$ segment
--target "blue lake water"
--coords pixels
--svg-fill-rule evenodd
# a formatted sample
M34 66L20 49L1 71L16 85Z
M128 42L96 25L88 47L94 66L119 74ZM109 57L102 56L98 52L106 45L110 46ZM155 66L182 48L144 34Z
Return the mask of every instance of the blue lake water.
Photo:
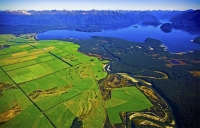
M194 38L198 36L199 35L193 35L184 31L178 30L173 29L171 33L167 33L163 32L160 28L160 26L155 27L153 26L149 26L135 25L138 27L136 28L132 26L129 27L116 30L103 30L100 32L81 32L73 30L53 30L45 32L40 33L36 36L39 40L50 39L62 39L67 38L84 39L88 39L92 36L97 36L112 37L124 39L129 41L138 42L144 42L145 39L149 37L152 38L160 40L164 45L168 47L168 51L173 53L180 52L184 52L196 50L200 50L200 45L195 43L191 42Z

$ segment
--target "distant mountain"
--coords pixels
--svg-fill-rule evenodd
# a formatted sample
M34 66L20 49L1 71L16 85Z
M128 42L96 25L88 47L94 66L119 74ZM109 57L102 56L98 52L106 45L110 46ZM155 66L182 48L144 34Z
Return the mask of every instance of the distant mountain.
M164 10L159 10L157 11L152 11L152 14L158 18L159 19L164 20L162 19L167 20L169 20L183 13L184 12L186 11L178 11L172 10L174 11Z
M170 19L171 23L165 23L160 27L162 31L167 32L171 32L172 29L180 29L188 32L192 34L200 34L200 10L187 10L181 14Z
M99 31L102 29L113 29L125 27L130 26L137 23L151 23L148 25L158 25L159 23L159 19L150 12L152 11L99 11L95 10L87 11L65 11L67 10L60 11L54 10L48 11L26 11L22 10L24 11L1 11L0 14L0 28L2 28L1 33L4 33L4 29L6 32L8 27L10 31L11 30L15 30L14 26L15 27L18 26L22 26L34 29L34 25L37 29L39 27L44 28L46 25L46 29L49 25L50 28L54 27L56 29L74 29L87 31L88 28L89 30L90 31L94 31L98 30Z
M175 22L177 22L180 21L178 22L183 21L190 21L198 23L196 22L200 21L200 10L195 10L193 11L187 11L183 13L182 14L175 17L170 20L170 21Z
M39 25L55 25L53 26L60 25L75 25L79 24L84 25L120 25L130 25L134 23L141 22L155 22L159 21L153 14L147 11L98 11L94 10L90 11L55 11L50 11L10 11L2 12L0 13L1 19L0 23L6 25L34 25L32 24Z
M194 11L188 10L190 11L187 11L184 13L171 19L170 21L172 21L172 24L170 24L174 27L172 28L178 29L182 29L192 33L200 33L200 10L196 10Z
M171 24L172 28L181 29L194 33L198 32L200 30L199 27L199 10L195 11L191 10L183 11L164 11L160 10L156 11L115 11L107 10L101 11L97 10L83 11L70 11L64 10L60 11L56 10L51 10L37 11L31 10L29 11L21 10L19 11L0 11L0 33L25 33L38 32L45 31L53 29L66 29L71 30L73 29L81 31L90 31L88 32L100 31L103 29L117 29L130 26L134 24L138 24L157 26L161 24L161 20L166 20L171 19ZM167 26L164 27L167 29Z
M153 15L151 11L128 11L123 13L131 17L136 23L141 22L157 22L160 20L155 16Z

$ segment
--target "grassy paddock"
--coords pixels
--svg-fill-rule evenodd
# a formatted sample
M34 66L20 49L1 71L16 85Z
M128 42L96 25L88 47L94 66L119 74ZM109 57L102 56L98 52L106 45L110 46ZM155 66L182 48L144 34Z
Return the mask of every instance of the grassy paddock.
M10 48L6 48L0 51L0 66L4 69L0 71L0 80L2 83L6 83L16 87L12 80L7 75L7 74L17 83L26 94L25 96L20 89L3 90L3 96L0 97L0 103L4 105L0 106L1 112L8 111L15 104L12 102L16 100L20 107L22 107L22 111L15 117L4 125L2 127L51 127L51 125L45 117L28 99L26 95L44 112L45 112L51 121L58 127L70 127L72 124L75 117L81 118L84 126L87 127L102 127L106 117L102 98L98 86L98 80L103 78L108 74L102 70L103 63L107 63L107 61L100 61L96 58L87 56L78 52L79 45L69 42L53 40L49 41L34 41L27 35L23 35L18 38L10 35L6 37L0 36L5 41L2 41L14 44Z
M105 103L107 108L108 116L111 124L113 124L122 123L122 122L119 115L121 112L136 111L141 111L145 109L149 108L153 106L149 100L145 97L143 93L142 93L135 87L126 87L122 88L117 88L113 90L112 89L111 95L111 99L106 101Z

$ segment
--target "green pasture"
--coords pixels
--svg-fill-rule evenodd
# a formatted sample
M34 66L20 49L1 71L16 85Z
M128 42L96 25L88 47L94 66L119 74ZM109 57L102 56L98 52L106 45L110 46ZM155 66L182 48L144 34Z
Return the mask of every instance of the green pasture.
M59 71L63 69L69 68L71 66L62 61L58 59L54 59L56 60L46 61L45 64L47 65L52 69L53 69L54 72Z
M43 64L37 64L30 66L14 70L10 71L7 72L10 77L18 84L28 81L41 77L48 74L53 73L53 70L49 68L46 64L42 63Z
M33 105L33 104L29 106L25 109L19 114L14 118L5 124L0 127L2 128L8 128L12 127L21 128L33 127L38 128L53 128L53 127L44 115Z
M3 52L1 56L0 54L0 66L2 66L18 63L26 61L33 60L39 58L43 59L41 58L43 57L52 55L49 53L48 52L55 48L51 47L47 47L45 50L44 48L38 49L34 49L32 46L31 49L25 49L23 50L24 47L22 48L17 45L15 46L15 45L10 48L6 48L0 51L1 52ZM19 50L13 53L12 51L14 50L10 49L13 47L17 47L16 49ZM3 50L5 50L7 49L8 53L4 52Z
M145 109L149 108L153 106L151 102L146 98L144 94L139 91L136 87L125 87L123 88L117 88L112 90L111 95L111 99L106 101L105 103L107 110L108 116L111 124L123 123L122 122L119 114L122 112L137 111L141 111Z
M107 74L105 72L104 74L103 68L103 64L101 63L93 63L95 64L91 66L92 70L94 74L95 79L98 80L105 78Z
M58 57L59 58L63 57L67 57L71 55L67 53L62 51L58 51L60 52L50 52L52 53Z
M15 44L19 43L17 44L22 43L28 43L35 42L34 37L33 39L33 35L27 34L28 35L23 35L16 37L15 35L9 34L2 34L4 35L0 35L0 45L5 43L6 44Z
M67 100L64 104L76 117L78 117L82 118L82 120L84 127L103 127L104 122L106 117L105 112L103 105L103 103L100 92L96 92L98 91L91 89L89 89L83 92L79 95L71 99Z
M21 109L23 109L29 106L30 104L31 106L31 102L28 99L22 92L19 88L14 88L16 89L4 89L2 94L4 95L0 97L0 113L3 112L7 111L12 108L15 104L17 104L23 108ZM12 85L15 86L17 85Z
M69 60L71 61L66 60L66 62L67 62L74 66L81 64L81 63L78 59L76 60Z
M12 45L8 48L1 49L0 52L0 56L1 54L0 59L4 58L5 57L1 55L3 55L13 53L13 54L18 52L25 51L28 49L34 48L33 47L29 45L28 47L20 47L20 45L14 45L16 44Z
M9 88L3 88L2 92L2 96L0 96L0 114L9 110L14 106L17 104L18 105L21 107L21 111L17 116L1 126L2 128L15 127L51 127L51 125L49 122L36 107L32 104L19 88L17 87L16 86L2 70L0 70L0 81L3 83L11 84L13 88L7 89Z
M35 79L36 79L43 76L50 74L63 69L70 67L70 66L61 61L62 60L56 59L52 59L54 60L46 61L42 63L37 64L22 68L10 71L7 72L10 77L17 83L21 83Z
M39 99L39 101L35 101L38 106L44 111L45 111L62 103L75 96L76 96L81 93L79 90L72 89L67 92L62 94L59 94L52 96L51 95L43 98Z
M83 62L79 61L79 59L75 57L76 56L69 54L65 54L67 55L58 55L62 58L61 59L70 64L73 66L74 66L78 65L82 63Z
M66 46L62 47L63 46L63 43L60 43L62 44L56 43L58 44L60 45L56 45L57 48L61 49L66 52L73 54L77 54L78 52L77 53L78 48L79 48L81 47L77 44L71 43L72 42L68 42L64 43L64 45Z
M73 121L76 116L63 104L61 104L55 107L55 108L50 110L46 112L45 113L50 117L50 121L51 119L54 123L56 127L61 128L65 128L63 127L70 128L70 125L71 127Z
M0 42L5 41L11 40L12 39L17 37L11 34L2 34L4 35L0 35Z
M17 44L22 43L31 43L35 42L34 37L33 39L33 35L27 34L25 34L18 37L16 37L14 38L9 40L9 42L10 42L19 43Z
M81 118L84 126L87 127L102 127L106 118L103 100L102 99L101 94L98 88L98 80L106 77L107 73L103 71L102 66L108 61L100 61L94 57L90 57L78 52L79 45L69 42L53 40L40 41L35 42L30 35L22 35L19 37L15 37L11 35L4 36L0 36L2 43L13 43L11 47L0 50L0 65L2 69L0 69L0 82L10 84L16 87L16 89L3 89L0 99L1 106L0 107L0 114L12 108L16 101L18 105L22 107L22 111L15 117L8 122L1 126L2 127L53 127L52 126L45 116L29 101L26 95L43 111L55 125L57 127L70 127L72 124L75 117ZM12 80L20 86L23 92L12 82ZM22 93L25 92L26 96ZM30 46L34 44L34 47ZM7 76L11 76L11 79Z
M56 58L53 56L48 55L50 56L40 57L42 58L37 58L33 60L24 61L19 63L16 63L8 65L1 67L6 71L8 71L20 68L22 68L32 65L39 63L40 63L54 59Z
M21 85L20 85L22 89L26 92L27 95L36 90L45 90L50 89L56 87L61 88L59 87L63 87L69 85L69 82L61 77L56 73L55 73L48 75L44 77L39 78L35 80L25 83Z
M0 66L4 66L12 64L14 64L22 62L36 59L38 57L35 55L31 56L26 56L18 58L16 58L4 59L0 61Z
M77 96L81 94L85 91L92 88L92 87L95 88L94 84L92 80L93 79L84 79L81 81L79 81L75 83L75 80L74 83L76 84L72 84L71 81L69 81L72 86L72 87L67 90L66 93L53 95L52 96L50 95L46 97L41 98L38 102L37 100L36 103L41 109L45 111L46 110L52 107L53 106L57 105L70 99L75 96Z
M92 111L91 109L91 112L88 112L88 117L84 119L83 118L83 123L85 127L95 127L95 128L99 127L103 127L105 119L106 119L106 116L103 102L100 92L99 92L95 93L95 95L93 94L94 95L90 95L90 97L95 97L90 99L93 99L90 101L89 99L90 104L87 106L91 107Z
M13 81L9 78L5 72L0 68L0 83L11 84L11 85L15 85Z
M0 56L1 61L0 62L4 59L11 57L13 56L10 54L3 54L3 52ZM1 50L0 49L0 51L1 51Z

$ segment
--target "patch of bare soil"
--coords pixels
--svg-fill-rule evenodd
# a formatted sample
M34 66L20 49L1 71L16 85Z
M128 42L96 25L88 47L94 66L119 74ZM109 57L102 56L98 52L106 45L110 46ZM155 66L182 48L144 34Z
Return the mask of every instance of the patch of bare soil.
M7 111L3 112L4 113L0 113L0 126L7 122L16 116L21 112L21 107L17 104L15 104L12 108Z

